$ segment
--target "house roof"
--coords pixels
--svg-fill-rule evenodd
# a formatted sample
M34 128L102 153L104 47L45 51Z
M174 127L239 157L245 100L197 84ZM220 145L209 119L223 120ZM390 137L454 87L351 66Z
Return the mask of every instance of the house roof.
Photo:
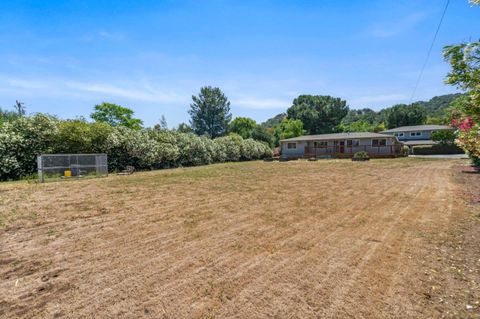
M418 125L414 126L404 126L382 131L382 133L392 133L396 132L413 131L422 131L437 130L452 129L451 127L444 125Z
M300 141L324 140L348 139L376 138L382 138L393 137L385 134L374 133L370 132L352 132L350 133L336 133L330 134L310 135L295 137L293 138L280 140L280 142L293 141L291 142Z
M431 140L411 140L409 141L403 141L399 142L401 143L408 146L429 145L432 145L437 144L439 143Z

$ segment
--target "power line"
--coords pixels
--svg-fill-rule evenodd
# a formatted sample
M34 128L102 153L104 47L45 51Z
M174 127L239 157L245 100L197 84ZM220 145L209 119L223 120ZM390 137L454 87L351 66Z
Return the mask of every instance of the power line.
M432 51L435 42L445 15L450 2L450 0L447 0L446 3L445 7L438 25L434 36L428 51L427 55L420 72L413 91L410 99L409 104L411 104L415 95L417 89L424 72L426 66Z

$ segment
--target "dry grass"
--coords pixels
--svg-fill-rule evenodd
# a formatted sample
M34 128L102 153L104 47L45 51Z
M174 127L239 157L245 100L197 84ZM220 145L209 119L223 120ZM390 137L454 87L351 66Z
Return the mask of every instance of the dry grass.
M343 160L334 161L270 163L256 162L212 165L211 166L140 173L128 176L60 183L34 184L16 183L0 184L0 317L98 317L102 318L173 317L402 317L469 316L479 312L477 285L469 283L480 281L479 267L474 258L478 245L465 245L478 223L458 192L465 184L480 183L479 175L469 176L468 181L454 177L459 174L458 161L399 159L385 159L362 163ZM465 264L462 255L470 258Z

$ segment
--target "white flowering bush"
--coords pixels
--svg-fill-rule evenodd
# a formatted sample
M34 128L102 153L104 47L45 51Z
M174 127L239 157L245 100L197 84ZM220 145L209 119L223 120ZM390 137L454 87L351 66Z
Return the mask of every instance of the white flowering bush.
M189 133L181 133L176 131L151 129L135 130L121 126L113 127L104 123L90 123L83 120L76 120L60 121L53 117L42 114L38 114L28 117L21 117L0 124L0 180L15 179L36 173L36 155L43 153L106 153L108 157L108 162L110 170L120 170L130 165L140 169L148 169L187 166L205 165L216 162L221 162L259 159L272 156L272 151L266 143L250 139L245 139L235 134L214 139Z
M19 117L13 121L3 122L0 126L0 180L14 179L33 174L36 172L36 162L38 154L51 152L53 148L54 138L57 132L57 127L58 121L53 117L42 114L36 114L30 117Z
M207 137L200 137L192 133L179 133L177 136L177 144L180 152L180 156L178 160L178 164L182 166L190 166L203 165L208 164L212 162L209 140Z
M223 161L232 161L232 162L240 160L241 154L241 148L243 140L240 136L235 134L231 134L231 135L218 138L215 139L215 142L221 145L220 147L225 150L225 160Z
M162 168L175 167L178 160L180 156L180 151L177 142L177 133L173 131L166 130L162 130L148 129L147 131L150 139L152 139L155 143L154 149L155 156L153 168Z

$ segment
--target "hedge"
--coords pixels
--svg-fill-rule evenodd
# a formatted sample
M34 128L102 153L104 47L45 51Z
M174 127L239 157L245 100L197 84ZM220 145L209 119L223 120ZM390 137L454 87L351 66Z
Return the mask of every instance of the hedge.
M436 145L428 146L415 146L413 149L413 154L418 155L430 155L451 154L464 154L463 150L457 146L453 144L434 144Z
M0 180L18 179L36 173L36 155L43 153L104 153L108 154L109 169L113 171L123 169L130 164L138 169L152 169L202 165L218 162L254 160L272 156L272 151L269 144L251 139L244 139L238 135L231 135L213 139L188 133L184 133L168 130L158 130L152 129L134 130L119 126L114 127L103 123L90 123L83 120L72 120L62 121L44 114L38 114L28 117L21 117L15 120L0 124Z

